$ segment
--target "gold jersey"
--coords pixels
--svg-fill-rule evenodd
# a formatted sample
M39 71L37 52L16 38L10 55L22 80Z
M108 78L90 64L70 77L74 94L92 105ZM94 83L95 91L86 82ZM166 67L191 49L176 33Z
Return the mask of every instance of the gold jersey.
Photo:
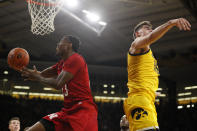
M128 73L128 81L127 85L129 89L129 91L128 95L132 95L134 93L141 93L148 94L153 98L155 98L155 92L158 88L159 81L158 83L159 70L157 64L157 62L153 55L151 50L150 50L145 53L138 55L136 55L128 54L128 69L127 67Z

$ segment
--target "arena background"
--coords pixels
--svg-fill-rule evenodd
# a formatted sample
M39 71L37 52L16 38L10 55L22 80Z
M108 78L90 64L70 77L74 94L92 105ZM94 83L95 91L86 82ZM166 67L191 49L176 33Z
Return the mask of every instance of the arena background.
M156 105L158 113L158 119L161 131L195 131L197 118L197 68L197 0L98 0L82 0L78 1L78 6L71 8L65 5L61 11L57 15L54 22L55 26L55 31L48 35L40 36L32 34L31 30L31 19L28 10L27 3L23 0L0 0L0 95L0 131L6 131L8 126L8 120L15 115L21 117L21 130L37 121L44 115L58 111L62 106L62 99L61 92L53 90L38 83L26 81L24 82L19 73L8 67L7 62L7 54L12 48L19 47L24 48L30 53L30 63L28 67L37 66L39 71L53 64L58 60L55 54L56 45L62 36L66 34L70 34L80 37L82 44L80 48L80 52L85 58L88 64L91 83L92 92L99 109L99 114L98 118L99 126L99 131L116 131L120 130L119 123L120 119L123 114L122 102L127 96L127 78L126 61L128 49L132 40L132 30L137 23L144 20L150 20L155 28L171 19L182 17L186 18L191 23L192 27L190 32L179 31L178 29L174 28L167 33L162 39L152 45L152 49L157 59L160 70L160 83L158 92L162 93L156 100ZM84 15L83 10L97 12L104 26L99 25L97 22L92 23L87 20Z

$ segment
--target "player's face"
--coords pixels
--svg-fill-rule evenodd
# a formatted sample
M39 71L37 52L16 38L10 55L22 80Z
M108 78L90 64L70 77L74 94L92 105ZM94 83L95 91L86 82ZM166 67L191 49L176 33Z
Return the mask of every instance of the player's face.
M19 131L20 129L20 121L16 120L12 120L9 125L9 130L12 131Z
M69 51L71 43L70 45L70 41L69 43L68 41L64 39L65 40L61 40L57 45L56 50L56 54L62 56Z
M138 36L140 37L145 36L152 32L152 28L151 27L147 25L143 25L142 28L141 27L138 31Z

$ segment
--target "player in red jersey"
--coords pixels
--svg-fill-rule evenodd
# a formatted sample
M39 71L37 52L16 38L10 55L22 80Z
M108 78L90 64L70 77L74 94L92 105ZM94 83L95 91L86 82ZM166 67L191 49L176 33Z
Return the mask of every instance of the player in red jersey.
M93 98L91 94L88 71L87 65L83 57L77 53L80 44L80 40L76 37L67 35L68 36L64 36L58 44L56 49L56 53L62 57L60 61L54 65L40 72L36 68L34 65L34 69L29 69L25 68L21 70L22 75L28 80L37 81L48 85L53 87L57 89L61 89L64 96L64 107L58 112L48 115L44 117L38 122L28 129L28 131L98 131L97 112L97 108L93 101Z

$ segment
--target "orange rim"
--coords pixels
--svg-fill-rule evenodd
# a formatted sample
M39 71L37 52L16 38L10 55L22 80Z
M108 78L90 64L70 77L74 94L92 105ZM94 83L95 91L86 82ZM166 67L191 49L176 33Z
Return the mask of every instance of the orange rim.
M37 5L44 6L56 6L60 4L58 3L43 3L37 2L33 0L26 0L28 4L29 3L32 4L32 3Z

